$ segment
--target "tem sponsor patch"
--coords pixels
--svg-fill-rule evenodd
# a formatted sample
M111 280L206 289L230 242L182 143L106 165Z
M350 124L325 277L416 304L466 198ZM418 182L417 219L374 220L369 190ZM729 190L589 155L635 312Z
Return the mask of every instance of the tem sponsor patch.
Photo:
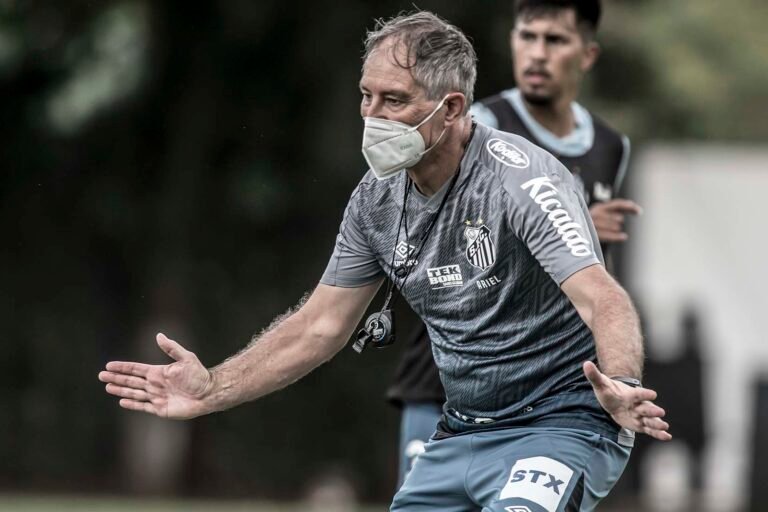
M427 274L432 290L436 289L463 286L463 278L459 264L453 264L440 267L430 268L427 269Z
M486 146L490 154L498 161L508 166L522 169L527 168L530 164L529 157L515 145L496 138L489 140Z
M549 512L555 512L563 498L567 487L573 475L573 470L559 461L546 457L532 457L516 461L511 470L509 479L499 495L499 499L520 498L530 501L539 505Z

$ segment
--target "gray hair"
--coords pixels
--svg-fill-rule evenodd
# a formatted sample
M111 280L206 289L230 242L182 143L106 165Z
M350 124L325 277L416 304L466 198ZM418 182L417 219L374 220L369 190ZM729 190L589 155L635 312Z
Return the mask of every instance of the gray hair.
M375 29L366 33L364 62L379 45L387 39L394 38L395 44L404 47L406 58L405 62L398 61L398 52L393 52L393 57L397 65L410 71L416 84L424 89L429 100L441 100L449 92L462 92L466 98L465 114L473 100L473 94L476 78L476 54L470 42L460 30L431 12L420 11L412 13L400 15L389 20L377 19Z

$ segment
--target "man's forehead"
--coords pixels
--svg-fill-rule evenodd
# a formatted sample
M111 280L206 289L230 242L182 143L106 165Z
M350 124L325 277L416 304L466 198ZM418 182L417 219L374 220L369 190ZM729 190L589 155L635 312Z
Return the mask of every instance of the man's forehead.
M363 65L363 71L360 83L361 87L369 87L374 82L378 85L385 85L389 88L411 89L415 86L412 74L410 70L398 64L398 62L404 62L405 56L405 52L398 47L402 46L386 41L385 41L372 50L366 59Z
M522 14L517 17L515 24L515 30L527 30L547 32L559 31L572 32L578 32L577 16L575 10L571 8L564 8L530 15Z
M388 59L394 64L398 62L400 63L404 63L408 62L409 54L408 49L402 38L403 37L389 36L378 43L375 47L371 49L366 62L375 56L379 58L384 58Z

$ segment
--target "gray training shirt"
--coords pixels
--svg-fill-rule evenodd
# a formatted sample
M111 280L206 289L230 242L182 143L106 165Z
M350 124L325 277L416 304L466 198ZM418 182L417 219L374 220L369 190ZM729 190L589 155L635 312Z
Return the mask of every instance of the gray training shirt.
M391 275L405 299L426 324L446 396L444 429L449 433L517 425L533 425L584 428L616 438L619 430L598 404L580 366L584 360L597 360L592 334L559 286L576 271L603 262L599 243L585 203L571 174L556 158L521 137L477 124L461 163L459 176L423 248L418 244L450 186L450 180L432 198L423 197L412 184L407 203L408 237L403 228L396 240L407 178L405 173L381 182L368 171L350 198L332 256L320 283L333 286L359 287ZM411 269L405 284L391 271L405 262Z

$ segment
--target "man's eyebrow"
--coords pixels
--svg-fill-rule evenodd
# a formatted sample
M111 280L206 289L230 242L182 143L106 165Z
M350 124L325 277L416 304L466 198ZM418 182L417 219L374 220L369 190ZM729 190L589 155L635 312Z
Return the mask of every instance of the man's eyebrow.
M523 34L537 35L540 33L545 36L549 36L553 35L564 36L573 34L578 33L578 29L573 27L557 28L550 28L541 31L537 31L528 27L514 28L518 33Z
M402 91L396 90L386 90L381 93L384 94L382 95L395 97L401 99L409 99L413 96L410 93Z
M413 98L412 94L404 91L393 89L386 89L379 92L383 96L387 96L394 97L400 99L407 100ZM361 83L359 85L361 92L369 92L368 88Z

